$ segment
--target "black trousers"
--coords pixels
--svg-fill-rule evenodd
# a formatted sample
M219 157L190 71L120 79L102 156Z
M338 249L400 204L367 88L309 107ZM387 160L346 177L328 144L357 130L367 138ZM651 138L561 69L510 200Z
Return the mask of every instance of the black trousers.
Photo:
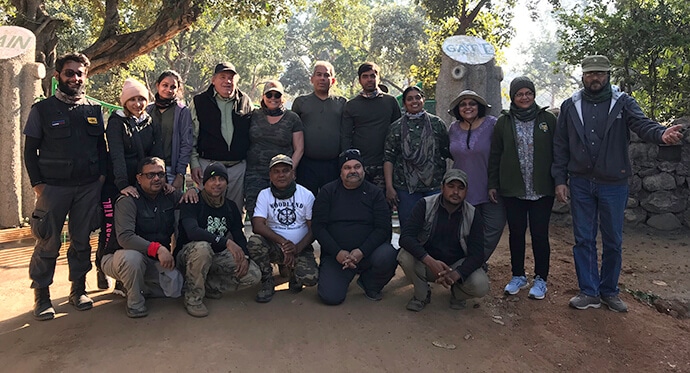
M525 235L528 223L532 240L532 248L535 264L534 273L546 281L549 273L550 248L549 239L549 223L554 200L554 196L545 196L535 201L525 200L513 197L503 197L509 229L509 243L511 258L512 276L525 276L524 264L526 245Z

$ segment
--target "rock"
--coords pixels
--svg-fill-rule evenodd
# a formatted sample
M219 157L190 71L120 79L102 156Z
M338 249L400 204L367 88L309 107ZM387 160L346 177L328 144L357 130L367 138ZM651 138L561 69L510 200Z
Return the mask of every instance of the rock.
M645 178L645 177L658 174L659 172L655 166L653 167L642 167L640 171L637 173L640 177Z
M671 174L666 172L644 177L642 180L642 184L645 189L651 192L662 190L671 190L676 188L676 180ZM642 175L642 173L639 174Z
M642 207L649 212L658 214L671 212L674 213L681 212L685 210L687 203L685 199L681 199L673 193L668 191L658 191L651 194L640 202Z
M686 210L683 214L683 220L686 227L690 227L690 209L688 210Z
M641 190L642 186L642 180L638 175L634 175L630 178L629 183L629 193L631 194L635 194L639 192Z
M464 336L464 340L468 340L472 338L472 334L469 333Z
M632 163L636 163L639 161L649 160L648 154L649 152L649 145L645 143L631 143L628 148L629 154L630 159Z
M646 221L647 217L647 213L643 208L638 207L631 209L626 209L624 212L624 218L626 223L632 225L637 225Z
M502 321L497 319L492 319L493 322L498 324L500 325L504 325L506 324Z
M683 163L678 163L676 166L676 171L675 169L676 175L683 176L690 176L690 167L687 165Z
M639 206L639 201L635 198L629 197L628 200L627 204L627 208L635 208Z
M675 180L677 187L684 187L684 185L687 189L686 181L686 178L682 176L677 176L676 174L675 179Z
M555 200L552 208L552 212L557 213L563 214L571 212L570 211L570 207L568 203L561 202L557 200Z
M661 280L652 280L652 283L658 286L663 286L665 287L669 285L665 282Z
M452 350L456 349L456 345L448 343L446 343L438 341L433 341L432 344L433 345L436 347Z
M679 164L680 163L664 161L658 164L658 169L663 172L674 172Z
M647 221L647 225L659 230L668 231L679 229L681 227L681 223L675 215L671 213L666 213L664 214L654 215L650 217Z

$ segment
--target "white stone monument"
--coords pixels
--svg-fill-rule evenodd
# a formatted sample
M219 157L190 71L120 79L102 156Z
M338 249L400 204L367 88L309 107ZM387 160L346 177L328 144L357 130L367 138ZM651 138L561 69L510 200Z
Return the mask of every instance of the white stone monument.
M35 62L35 35L29 30L14 26L0 26L0 101L0 176L0 228L13 227L18 226L24 217L28 217L34 207L35 196L23 164L23 130L32 104L42 95L41 86L41 79L45 77L46 72L44 64Z
M468 89L473 90L486 99L492 108L487 111L487 115L499 116L501 109L500 83L503 79L503 72L501 68L495 65L495 51L492 45L480 38L471 36L455 35L446 39L442 46L443 53L441 67L436 88L436 112L448 125L455 119L447 113L451 101L462 91Z

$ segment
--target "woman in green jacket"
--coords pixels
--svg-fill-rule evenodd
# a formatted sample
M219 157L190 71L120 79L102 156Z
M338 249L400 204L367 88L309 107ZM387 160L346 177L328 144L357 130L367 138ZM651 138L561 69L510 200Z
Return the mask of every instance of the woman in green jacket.
M511 105L509 110L502 113L498 120L493 133L488 171L489 175L489 198L495 202L497 194L503 198L509 230L509 244L511 255L512 278L505 288L505 294L513 295L529 285L524 266L526 230L529 222L535 264L533 285L528 293L531 299L543 299L547 291L547 280L549 269L550 248L549 241L549 222L554 199L554 182L550 172L552 160L552 147L556 116L535 104L535 88L533 82L525 76L513 79L510 86Z

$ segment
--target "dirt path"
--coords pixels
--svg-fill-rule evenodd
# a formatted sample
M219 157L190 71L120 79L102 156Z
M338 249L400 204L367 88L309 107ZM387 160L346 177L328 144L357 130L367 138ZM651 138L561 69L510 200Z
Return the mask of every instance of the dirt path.
M162 299L148 301L150 317L129 320L124 313L124 299L106 292L92 291L97 307L81 314L65 303L69 291L65 259L60 260L51 292L60 317L50 322L35 322L28 312L33 302L26 267L31 250L26 244L6 245L0 251L0 372L88 372L92 371L219 372L407 372L430 371L463 372L648 371L690 372L690 322L663 314L623 293L631 312L621 315L605 309L578 311L567 308L567 301L577 290L571 252L572 234L568 228L552 227L552 269L547 298L542 301L528 300L524 292L514 297L505 297L501 290L510 277L507 232L490 262L491 294L458 312L448 308L449 292L435 286L431 304L420 314L403 309L412 292L400 269L386 289L383 302L369 302L353 284L345 304L333 308L319 304L314 288L296 295L281 290L268 305L254 303L254 289L207 301L211 316L199 320L186 315L180 300ZM664 234L627 229L624 241L624 272L620 281L624 286L670 299L688 300L690 287L688 233ZM434 346L433 342L456 345L454 351ZM88 289L95 289L95 273L90 273ZM528 272L533 259L527 256Z

